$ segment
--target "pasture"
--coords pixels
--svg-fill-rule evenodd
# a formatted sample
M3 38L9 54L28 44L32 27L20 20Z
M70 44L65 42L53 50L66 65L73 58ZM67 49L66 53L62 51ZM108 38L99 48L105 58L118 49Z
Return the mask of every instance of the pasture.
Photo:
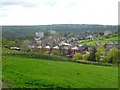
M2 71L3 77L2 76L4 87L11 88L117 88L118 86L118 70L117 66L101 66L82 64L70 62L50 61L48 60L31 58L19 56L4 56L2 57L3 63Z

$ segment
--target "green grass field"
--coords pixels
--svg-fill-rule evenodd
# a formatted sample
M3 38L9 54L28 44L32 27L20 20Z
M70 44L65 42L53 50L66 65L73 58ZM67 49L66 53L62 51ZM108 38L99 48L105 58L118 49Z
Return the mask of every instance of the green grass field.
M83 41L83 43L81 44L93 45L97 42L106 43L114 41L116 41L120 40L120 36L116 37L114 37L101 40L97 40L89 41Z
M48 61L50 60L37 59L24 57L16 56L3 56L3 85L4 87L19 88L117 88L118 86L118 68L116 67L104 66L88 65L76 63L68 62Z

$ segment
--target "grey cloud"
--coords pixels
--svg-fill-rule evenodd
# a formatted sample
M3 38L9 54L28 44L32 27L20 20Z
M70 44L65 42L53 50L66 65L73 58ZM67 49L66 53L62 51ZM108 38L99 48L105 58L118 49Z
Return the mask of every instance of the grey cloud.
M38 6L42 4L47 5L51 7L55 6L57 2L57 0L2 0L0 1L1 5L0 7L4 7L14 5L18 6L16 5L21 5L22 7L26 7L31 8L29 7L34 7Z
M1 0L1 5L4 6L16 5L20 5L24 7L31 7L35 6L35 3L29 2L25 2L21 0Z
M21 2L18 0L19 1L11 0L1 0L1 5L3 6L14 5L18 5L23 3Z

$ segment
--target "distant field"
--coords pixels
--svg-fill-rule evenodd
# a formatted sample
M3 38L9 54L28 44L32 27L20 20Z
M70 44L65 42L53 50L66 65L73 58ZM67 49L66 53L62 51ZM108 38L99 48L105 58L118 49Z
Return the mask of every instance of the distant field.
M17 56L3 56L3 81L4 87L19 88L29 88L27 87L34 88L117 88L118 86L118 68L116 67L101 66L89 65L75 63L69 62L63 62L51 61L40 59L29 58Z
M117 41L120 40L120 36L118 37L114 37L101 40L86 41L81 44L93 45L97 42L106 43L113 41Z

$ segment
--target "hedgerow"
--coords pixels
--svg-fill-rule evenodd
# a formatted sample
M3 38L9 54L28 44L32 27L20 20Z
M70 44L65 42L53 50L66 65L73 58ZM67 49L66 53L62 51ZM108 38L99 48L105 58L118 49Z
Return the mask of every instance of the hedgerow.
M49 60L62 61L66 61L68 59L66 57L54 55L42 53L32 52L23 52L19 51L21 52L3 52L2 55L5 56L3 55L14 56L23 56L28 57L37 58Z

